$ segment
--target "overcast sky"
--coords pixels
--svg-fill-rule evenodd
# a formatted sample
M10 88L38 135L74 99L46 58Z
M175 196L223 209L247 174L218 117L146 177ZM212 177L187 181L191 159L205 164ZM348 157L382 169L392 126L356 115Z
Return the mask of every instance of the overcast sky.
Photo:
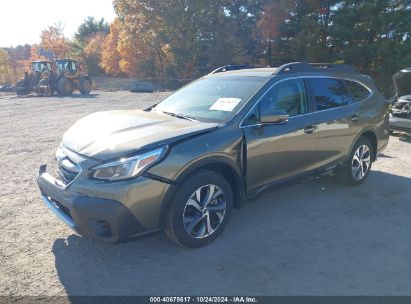
M114 20L115 14L112 4L112 0L0 0L0 47L8 47L26 43L31 44L40 42L40 35L42 30L55 23L60 22L64 25L66 36L71 38L78 27L87 16L93 16L99 19L103 17L106 21L111 22Z

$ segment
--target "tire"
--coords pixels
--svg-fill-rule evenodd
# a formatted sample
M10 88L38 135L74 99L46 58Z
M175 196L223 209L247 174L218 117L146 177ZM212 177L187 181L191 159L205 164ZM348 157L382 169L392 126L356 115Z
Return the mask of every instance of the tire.
M90 80L86 78L82 78L80 81L80 93L83 95L88 95L90 93L91 89L91 82Z
M49 81L48 79L41 79L38 84L37 89L37 94L41 95L42 96L51 96L51 90L50 86Z
M364 182L368 176L371 169L373 159L375 153L374 148L369 139L363 136L358 139L353 148L346 163L337 170L336 175L338 181L343 184L350 185L358 185Z
M63 77L64 78L59 79L57 85L58 90L59 94L66 96L68 96L72 94L73 92L73 85L71 81L67 78Z
M185 181L177 192L169 209L166 220L166 232L169 237L178 244L183 247L194 248L201 247L212 242L222 233L228 222L233 206L233 193L230 185L224 177L210 170L199 170L193 175L186 179ZM215 194L210 199L206 200L211 191Z
M21 80L17 82L15 86L15 90L17 95L20 96L28 94L26 92L26 90L27 90L25 86L25 81L23 80Z

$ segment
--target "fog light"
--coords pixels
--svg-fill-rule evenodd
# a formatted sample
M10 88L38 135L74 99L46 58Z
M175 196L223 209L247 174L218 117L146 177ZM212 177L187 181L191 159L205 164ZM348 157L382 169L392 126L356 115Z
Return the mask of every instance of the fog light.
M107 238L111 237L112 236L112 232L110 226L108 222L103 220L91 220L91 223L94 230L96 234L102 237Z

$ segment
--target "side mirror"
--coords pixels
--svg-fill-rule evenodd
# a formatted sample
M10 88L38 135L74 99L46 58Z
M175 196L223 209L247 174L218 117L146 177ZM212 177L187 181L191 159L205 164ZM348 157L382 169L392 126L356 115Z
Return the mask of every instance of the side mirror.
M282 111L274 110L275 111L271 111L271 113L261 113L260 116L260 122L264 124L267 123L271 123L275 124L284 123L288 121L289 117L290 116L286 113Z

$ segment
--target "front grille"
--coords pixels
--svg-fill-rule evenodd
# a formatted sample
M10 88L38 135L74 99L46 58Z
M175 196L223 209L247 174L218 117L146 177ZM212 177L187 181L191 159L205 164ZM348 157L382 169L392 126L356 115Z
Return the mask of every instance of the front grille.
M51 199L51 203L55 206L54 207L60 210L65 214L72 219L72 216L69 209L65 206L58 202L50 198Z
M53 206L55 208L59 210L70 218L73 219L72 215L71 214L70 209L65 206L59 202L53 199L45 193L46 192L41 191L42 195L46 197L48 200Z
M74 180L78 175L81 171L81 169L79 165L72 161L67 157L63 159L58 160L57 171L59 178L64 184L68 184Z

